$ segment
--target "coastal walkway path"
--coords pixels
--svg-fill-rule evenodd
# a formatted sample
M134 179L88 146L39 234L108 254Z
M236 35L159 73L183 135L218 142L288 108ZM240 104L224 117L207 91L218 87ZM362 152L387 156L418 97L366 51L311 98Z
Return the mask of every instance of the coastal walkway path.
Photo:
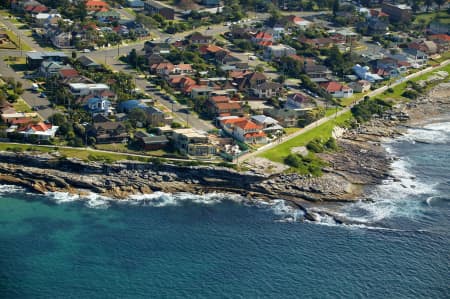
M129 153L123 152L103 150L93 148L89 147L73 147L69 146L49 145L44 145L28 143L8 142L0 142L0 144L7 144L12 146L10 147L14 147L14 145L21 146L28 146L32 148L38 147L47 148L63 149L81 151L87 151L93 153L99 153L123 156L141 158L152 159L150 158L160 159L165 161L184 162L202 162L210 164L218 164L222 161L202 160L195 160L187 158L183 159L184 158L177 158L154 156L150 155Z
M246 161L247 160L275 147L307 132L329 121L330 121L347 112L353 107L363 100L367 96L371 97L376 96L382 93L388 89L388 88L392 88L406 81L435 70L449 64L450 60L445 60L445 61L435 66L431 67L431 66L417 72L404 77L403 78L388 86L384 86L372 91L354 102L354 103L342 109L331 115L320 119L310 124L294 133L277 140L274 142L265 145L259 148L255 151L245 154L237 159L239 160L234 163L238 164Z

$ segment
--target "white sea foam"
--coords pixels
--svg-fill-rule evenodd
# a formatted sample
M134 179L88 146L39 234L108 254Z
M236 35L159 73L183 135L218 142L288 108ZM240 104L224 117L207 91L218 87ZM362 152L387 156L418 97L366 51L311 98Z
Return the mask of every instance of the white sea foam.
M440 123L435 123L429 124L424 126L424 128L432 130L445 132L450 133L450 122L438 122Z
M0 185L0 194L6 194L10 193L23 192L25 189L21 187L14 185Z
M393 162L391 174L396 179L389 179L384 181L382 185L377 186L369 195L371 202L361 201L343 207L339 214L353 221L363 223L372 223L398 216L402 217L413 218L423 212L423 206L418 198L422 195L432 195L436 192L435 188L437 183L431 184L427 182L421 181L414 176L411 172L409 162L405 159L400 159Z
M398 139L401 140L411 142L413 143L418 142L423 142L428 143L439 144L448 143L450 140L450 122L443 122L439 123L435 123L426 125L422 128L412 128L408 129L406 134Z
M210 205L219 203L226 199L238 202L242 202L246 199L238 195L236 195L221 193L211 193L200 195L188 193L175 193L173 194L161 192L157 192L150 194L146 194L132 195L126 199L119 200L92 193L85 195L74 194L65 192L49 192L45 194L52 200L58 204L61 204L76 201L85 201L86 206L92 208L108 208L112 202L123 204L126 204L157 207L178 206L184 203L190 202L195 204Z
M269 207L277 217L282 217L276 221L281 222L296 222L303 218L304 214L304 212L299 209L287 204L285 200L280 199L278 200L274 200L270 202L261 201L263 204L263 206Z
M46 195L52 200L56 203L59 204L80 200L80 196L77 194L73 194L66 192L47 192Z
M201 195L194 194L190 193L175 193L173 194L161 192L156 192L151 194L131 195L126 202L132 202L146 206L159 207L173 206L177 206L187 202L198 204L209 205L216 204L221 202L225 199L230 200L237 202L243 201L243 198L241 196L229 194L219 193L209 193Z
M93 193L91 193L83 198L87 199L86 204L87 207L101 209L105 209L109 207L110 206L109 202L111 199L107 197L101 196L97 194Z

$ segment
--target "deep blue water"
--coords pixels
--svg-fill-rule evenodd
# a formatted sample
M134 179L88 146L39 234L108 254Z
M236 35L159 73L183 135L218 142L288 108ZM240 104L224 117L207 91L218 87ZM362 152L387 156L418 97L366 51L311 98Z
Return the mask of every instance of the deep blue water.
M447 123L410 131L410 135L388 145L389 150L401 159L395 162L393 172L400 182L388 182L372 190L373 203L358 203L332 208L360 225L336 225L327 218L320 224L290 221L294 212L283 207L282 202L271 207L249 205L228 200L222 196L197 197L182 195L175 197L163 195L123 204L109 203L107 209L102 198L91 198L90 205L58 193L45 197L28 194L23 190L0 186L0 298L338 298L450 298L450 292L450 137ZM413 140L430 141L434 144L417 143Z

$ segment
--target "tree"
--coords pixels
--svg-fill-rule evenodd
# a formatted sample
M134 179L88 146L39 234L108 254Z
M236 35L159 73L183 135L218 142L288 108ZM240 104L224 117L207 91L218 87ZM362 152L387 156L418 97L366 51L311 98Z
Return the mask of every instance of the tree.
M132 49L129 53L127 59L128 64L132 65L133 66L137 66L138 57L137 54L136 49Z
M412 4L411 7L413 12L416 13L420 8L421 0L412 0Z
M340 52L337 46L335 44L330 50L330 52L328 57L325 62L328 66L332 68L333 71L342 73L344 66L345 62L344 57Z
M57 126L61 126L62 124L67 123L67 119L65 115L61 113L55 113L51 118L53 124Z
M131 110L128 115L129 120L134 124L132 125L136 125L137 122L142 122L140 123L146 124L147 120L147 115L145 111L143 109L139 108L135 108Z
M425 0L426 11L428 14L430 6L432 6L433 2L433 0Z
M72 59L76 59L77 57L77 52L76 51L72 51L72 55L71 53L72 57Z
M336 17L338 10L339 12L340 3L339 5L339 0L334 0L332 7L332 12L334 17Z
M84 1L79 1L75 6L73 12L72 17L75 18L79 19L80 21L84 21L84 20L87 16L87 12L86 8L85 3Z
M440 11L442 5L446 3L448 1L446 0L435 0L435 2L438 6L438 11Z

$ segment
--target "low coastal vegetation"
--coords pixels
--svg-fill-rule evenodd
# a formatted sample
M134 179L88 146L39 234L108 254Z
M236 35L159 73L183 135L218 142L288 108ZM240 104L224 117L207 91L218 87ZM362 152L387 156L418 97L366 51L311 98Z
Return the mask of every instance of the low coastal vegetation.
M327 163L311 153L306 156L299 155L300 154L289 154L285 159L284 162L291 167L289 172L294 172L305 175L309 174L316 177L322 175L322 168L326 166Z
M353 116L358 122L363 123L371 119L372 116L376 114L381 116L384 112L392 107L392 103L386 101L378 98L374 99L367 98L362 101L353 107L352 107L351 111Z

